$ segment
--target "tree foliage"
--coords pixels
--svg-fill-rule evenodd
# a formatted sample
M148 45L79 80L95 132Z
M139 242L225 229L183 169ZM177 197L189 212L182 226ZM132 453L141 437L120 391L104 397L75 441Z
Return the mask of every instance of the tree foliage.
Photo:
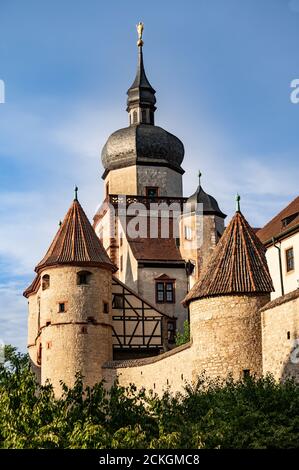
M116 384L108 393L101 382L92 388L84 388L79 374L73 388L65 387L61 399L55 399L51 385L40 386L36 384L34 376L30 369L28 357L19 353L9 346L6 350L6 363L0 367L0 448L94 448L98 449L113 448L153 448L158 449L169 448L299 448L299 386L292 381L277 384L271 376L256 380L250 377L238 382L229 379L224 383L219 381L209 382L202 376L195 386L188 385L184 394L173 395L168 390L159 399L154 393L136 389L133 385L126 389Z
M177 332L175 338L176 347L184 344L190 341L190 325L188 321L186 319L184 322L183 329L183 333Z

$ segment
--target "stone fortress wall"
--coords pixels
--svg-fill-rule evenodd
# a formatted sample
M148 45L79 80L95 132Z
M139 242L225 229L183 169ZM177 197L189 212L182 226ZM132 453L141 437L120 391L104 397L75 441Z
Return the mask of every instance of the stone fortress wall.
M117 377L121 386L128 386L132 383L138 388L150 389L159 394L168 389L173 392L183 392L187 383L194 383L204 371L208 377L225 379L230 373L235 380L242 378L247 372L258 377L269 372L273 374L277 380L292 376L299 380L299 290L280 299L280 303L269 302L269 295L256 296L242 295L226 296L202 299L197 302L192 302L190 306L191 332L191 342L155 357L136 360L107 362L103 368L103 376L109 388Z
M281 297L277 298L266 305L261 311L262 333L263 369L264 375L268 372L272 373L277 380L293 377L299 382L299 288Z
M172 350L161 354L161 355L148 358L123 361L115 361L107 362L103 368L103 376L105 380L107 388L111 386L117 378L120 385L126 387L133 383L139 389L143 388L150 390L160 395L167 389L173 392L183 392L186 383L191 383L192 373L190 365L191 363L192 347L191 343L187 343Z

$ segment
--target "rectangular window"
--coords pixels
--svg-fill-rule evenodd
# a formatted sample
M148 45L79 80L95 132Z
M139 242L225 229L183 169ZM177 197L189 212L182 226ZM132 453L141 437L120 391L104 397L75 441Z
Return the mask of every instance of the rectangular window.
M184 226L184 236L186 240L192 240L192 231L191 227L188 226Z
M156 302L159 303L174 303L175 301L175 294L174 281L160 281L156 282Z
M245 369L244 371L243 369L243 378L245 379L250 377L250 371L249 369Z
M119 267L120 271L123 271L123 255L121 255L120 258L120 269Z
M169 302L173 303L174 299L174 286L172 282L168 282L170 283L166 283L166 301Z
M146 196L150 198L153 198L158 197L158 189L160 188L156 187L146 187Z
M163 303L164 301L164 283L157 282L156 286L157 302L159 302Z
M106 185L106 196L110 195L109 194L109 182L107 182Z
M121 294L114 294L113 303L113 308L119 309L123 309L124 307L124 296Z
M109 314L109 303L107 302L103 302L103 311L105 314Z
M175 341L175 332L176 328L175 327L175 322L172 321L168 321L168 342L170 343L174 343Z
M289 272L294 270L294 254L293 247L292 247L288 249L287 249L285 253L286 253L286 271Z
M65 307L65 303L59 303L58 306L58 312L60 313L64 313L66 311Z

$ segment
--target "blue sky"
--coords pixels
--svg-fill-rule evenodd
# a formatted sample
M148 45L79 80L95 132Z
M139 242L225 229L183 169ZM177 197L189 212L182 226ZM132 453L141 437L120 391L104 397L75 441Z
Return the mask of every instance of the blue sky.
M26 338L27 304L21 293L33 277L33 268L42 257L72 200L74 184L80 187L80 200L91 219L102 197L100 151L110 133L127 125L126 91L133 81L137 60L135 24L141 20L145 23L144 40L144 53L147 75L157 92L156 123L179 136L185 145L185 161L184 193L189 195L197 185L196 172L201 168L203 188L217 198L222 210L231 216L234 206L234 195L238 190L242 197L242 208L251 225L261 226L298 194L299 106L290 102L290 82L299 76L299 0L168 0L147 2L112 0L108 2L96 0L0 0L0 79L4 80L6 88L6 104L0 104L0 338L25 350Z

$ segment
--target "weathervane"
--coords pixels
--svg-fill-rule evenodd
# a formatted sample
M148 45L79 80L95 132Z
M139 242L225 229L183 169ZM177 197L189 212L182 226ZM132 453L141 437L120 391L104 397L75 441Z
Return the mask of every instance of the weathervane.
M137 44L138 47L142 47L143 45L142 34L143 36L144 24L141 22L139 22L136 26L137 31L138 35L138 39Z

